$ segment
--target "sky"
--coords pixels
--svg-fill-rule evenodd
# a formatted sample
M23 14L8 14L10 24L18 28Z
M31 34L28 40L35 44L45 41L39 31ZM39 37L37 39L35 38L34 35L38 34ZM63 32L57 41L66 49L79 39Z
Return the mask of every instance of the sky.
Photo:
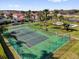
M29 10L42 10L47 9L51 10L56 9L68 9L66 10L71 9L79 9L79 0L0 0L0 10L26 10L24 11Z

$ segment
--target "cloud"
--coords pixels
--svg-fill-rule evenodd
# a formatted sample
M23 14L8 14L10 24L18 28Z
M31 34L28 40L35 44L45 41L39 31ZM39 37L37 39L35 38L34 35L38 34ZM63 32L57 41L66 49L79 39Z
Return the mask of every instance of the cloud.
M67 0L48 0L48 1L56 3L59 2L69 1Z
M17 8L21 6L17 4L12 5L14 4L9 4L8 6L12 8L12 7Z
M21 10L22 8L21 9L22 6L18 4L8 4L7 7L7 9L12 10Z

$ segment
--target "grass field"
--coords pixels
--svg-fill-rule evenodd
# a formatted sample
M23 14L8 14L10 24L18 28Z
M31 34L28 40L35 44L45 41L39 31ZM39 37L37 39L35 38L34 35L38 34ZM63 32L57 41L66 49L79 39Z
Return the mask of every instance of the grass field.
M64 55L61 55L63 56L59 59L79 59L79 46L78 48L79 44L79 41L77 41Z
M39 30L44 33L50 36L54 35L52 34L54 33L63 34L61 35L66 34L68 34L72 37L78 38L79 40L79 27L73 28L77 30L78 31L73 31L71 32L64 30L61 29L64 27L60 26L62 27L57 26L59 27L53 25L49 25L48 27L48 31L45 31L45 26L41 26L40 27L39 22L35 22L37 23L31 23L23 24L24 27L30 26L29 27L35 30ZM74 40L70 41L67 45L64 46L56 52L55 53L55 57L57 57L61 59L79 59L79 50L78 45L79 47L79 41L77 40L72 41ZM73 23L73 24L78 24L79 26L79 23ZM72 24L72 23L73 22L67 22L70 23ZM50 20L48 23L50 24ZM43 25L43 23L40 24ZM22 25L21 24L21 26L22 26ZM10 27L9 26L9 28L10 28ZM56 27L58 28L55 28Z
M79 46L78 48L79 44L79 41L72 41L71 42L67 44L67 45L63 47L59 50L58 51L56 57L58 56L58 58L63 59L79 59ZM50 30L46 32L45 30L40 30L43 31L47 34L51 34L50 35L54 32L60 33L63 34L68 34L72 37L77 38L79 40L79 27L73 28L77 30L77 31L68 32L70 31L67 32L66 30L59 29L61 28L56 29L53 27L56 27L52 25L48 27L49 29ZM35 26L32 24L29 25L32 27L38 29L40 29L40 26ZM78 24L79 26L79 23L75 23L73 24ZM42 28L44 28L43 26ZM72 24L72 23L71 22L71 24ZM64 54L64 55L63 56L63 54ZM63 57L60 57L61 56Z
M55 53L55 57L57 57L61 59L79 59L79 46L78 48L79 44L79 41L73 41L69 42L66 46L63 47ZM68 34L72 37L79 39L79 27L73 28L77 30L78 31L74 31L70 32L68 30L68 32L65 30L60 29L63 27L57 29L53 28L56 27L52 25L50 26L49 27L49 31L48 32L49 34L55 32L57 32L63 34ZM40 27L36 26L30 25L35 28L39 28ZM79 26L79 23L73 23L74 24L78 24ZM68 22L71 23L72 24L72 22ZM47 33L47 32L46 31L46 33Z
M0 43L0 59L7 59L7 58L1 45Z
M76 30L77 31L69 31L63 30L63 26L59 26L49 25L48 27L48 31L43 30L45 29L45 26L41 26L40 27L39 23L35 22L37 23L34 23L28 24L29 27L43 31L47 34L49 35L50 34L55 33L64 34L68 34L72 36L73 37L79 38L79 27L72 28ZM71 24L75 24L79 25L79 23L77 23L67 22ZM50 24L50 20L48 23ZM40 24L42 25L42 23Z

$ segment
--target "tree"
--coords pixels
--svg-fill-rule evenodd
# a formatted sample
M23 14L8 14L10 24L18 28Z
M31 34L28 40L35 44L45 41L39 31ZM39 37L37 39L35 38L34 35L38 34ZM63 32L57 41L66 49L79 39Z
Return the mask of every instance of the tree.
M39 18L39 22L40 28L40 30L43 25L41 24L44 20L43 19L43 15L42 17L43 13L44 12L40 11L38 13Z
M31 14L31 10L29 10L28 12L29 22L30 20Z
M47 16L49 12L49 11L50 10L46 9L43 11L45 15L45 19L44 24L46 27L46 29L44 30L48 31L47 24Z
M64 23L63 25L65 30L68 31L71 29L69 28L70 24Z
M13 19L13 13L10 13L9 16L10 19Z
M1 13L0 15L0 19L6 18L4 16L4 13Z
M49 10L47 9L44 10L45 18L45 22L47 20L47 16L49 12Z
M37 12L33 11L33 16L35 21L36 19L36 17L35 19L36 15L35 13Z
M2 24L0 27L0 33L2 33L8 29L4 26Z
M43 50L42 53L42 57L41 55L40 59L55 59L55 57L53 57L53 53L51 52L48 53L47 51Z
M62 15L60 15L59 18L60 21L64 20L64 16Z
M58 20L58 16L57 16L59 12L57 11L59 10L54 10L54 18Z

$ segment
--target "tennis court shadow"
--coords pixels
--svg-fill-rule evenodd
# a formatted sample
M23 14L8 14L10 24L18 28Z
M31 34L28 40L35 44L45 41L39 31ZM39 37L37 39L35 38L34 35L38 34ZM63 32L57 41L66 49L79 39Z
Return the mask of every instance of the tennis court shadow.
M52 56L55 55L51 52L48 53L47 51L43 50L42 53L42 57L41 55L40 59L59 59Z
M79 30L75 29L68 28L70 29L63 29L61 30L66 30L70 32L79 31Z
M37 56L33 54L27 53L23 53L22 56L28 58L33 59L37 58Z
M0 55L0 59L3 59L3 56Z
M52 27L55 29L61 29L61 27Z
M76 29L71 29L70 28L71 32L75 31L79 31Z
M23 41L19 41L17 40L16 44L20 47L22 47L22 44L26 44L27 43Z

